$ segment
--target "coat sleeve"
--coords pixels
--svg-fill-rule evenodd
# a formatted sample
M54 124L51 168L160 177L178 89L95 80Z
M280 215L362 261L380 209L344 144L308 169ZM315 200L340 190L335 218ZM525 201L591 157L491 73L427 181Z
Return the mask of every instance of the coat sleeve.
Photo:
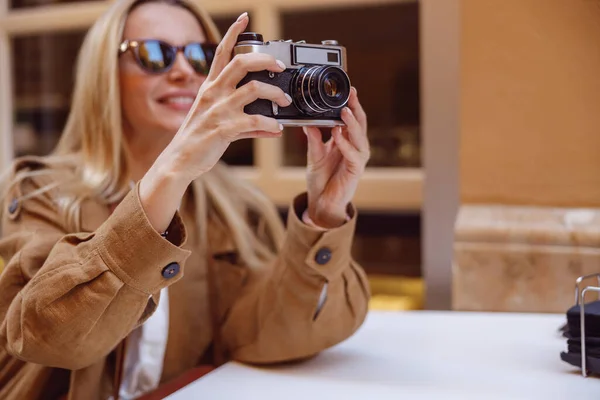
M111 216L95 232L67 233L63 227L56 203L46 194L19 201L20 197L37 189L40 185L29 179L3 201L2 234L0 241L0 255L6 264L0 276L0 343L8 353L22 360L43 365L68 369L79 369L92 364L109 353L133 329L151 315L156 307L160 290L183 277L183 265L190 252L182 248L186 234L180 215L176 214L169 229L169 240L165 240L152 227L146 217L139 200L137 186L122 201ZM165 266L179 265L179 272L173 275L163 273Z
M364 269L350 256L356 221L356 211L353 206L349 206L350 220L340 227L323 231L304 224L299 218L307 204L306 193L296 198L289 210L286 234L281 251L272 264L261 270L250 270L245 286L240 296L231 308L222 328L222 334L225 347L232 359L249 363L274 363L310 357L350 337L362 324L367 314L370 295L369 286ZM326 295L324 303L319 307L324 286Z

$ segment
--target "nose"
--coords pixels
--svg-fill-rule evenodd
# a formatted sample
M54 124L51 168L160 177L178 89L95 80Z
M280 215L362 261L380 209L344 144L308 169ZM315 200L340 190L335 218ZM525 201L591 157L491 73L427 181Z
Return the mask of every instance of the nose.
M186 59L182 52L178 52L173 65L169 71L169 76L170 80L177 81L187 81L197 76L196 72Z

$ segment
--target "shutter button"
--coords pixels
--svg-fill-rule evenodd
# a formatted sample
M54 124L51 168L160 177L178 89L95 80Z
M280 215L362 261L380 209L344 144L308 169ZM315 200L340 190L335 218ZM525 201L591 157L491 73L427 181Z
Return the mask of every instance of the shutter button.
M162 275L165 279L169 279L175 276L179 273L180 269L180 265L178 263L174 262L169 264L162 270Z
M328 248L322 248L316 253L315 260L319 265L323 265L329 262L331 258L332 254L330 249Z

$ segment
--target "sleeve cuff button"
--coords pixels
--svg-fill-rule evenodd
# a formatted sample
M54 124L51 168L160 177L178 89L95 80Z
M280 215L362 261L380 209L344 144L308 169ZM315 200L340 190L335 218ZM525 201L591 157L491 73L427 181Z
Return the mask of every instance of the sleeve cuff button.
M165 279L169 279L175 276L179 273L180 269L180 265L178 263L174 262L169 264L162 270L162 275Z
M330 249L328 248L322 248L317 251L315 258L316 263L320 265L322 265L326 264L331 260L332 254Z
M9 205L8 207L8 211L10 214L14 214L17 210L18 206L18 201L17 199L13 199Z

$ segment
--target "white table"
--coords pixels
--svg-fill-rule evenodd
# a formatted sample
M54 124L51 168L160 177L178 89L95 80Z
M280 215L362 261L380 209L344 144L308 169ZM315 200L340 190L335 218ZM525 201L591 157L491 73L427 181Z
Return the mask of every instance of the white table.
M565 320L564 315L414 311L410 312L371 312L362 328L348 340L322 353L318 357L303 363L270 368L251 367L234 362L228 363L170 396L168 400L209 399L245 399L276 400L305 399L405 399L516 400L520 399L567 400L600 399L600 379L593 376L582 378L580 370L560 360L560 352L566 349L566 341L556 331Z

